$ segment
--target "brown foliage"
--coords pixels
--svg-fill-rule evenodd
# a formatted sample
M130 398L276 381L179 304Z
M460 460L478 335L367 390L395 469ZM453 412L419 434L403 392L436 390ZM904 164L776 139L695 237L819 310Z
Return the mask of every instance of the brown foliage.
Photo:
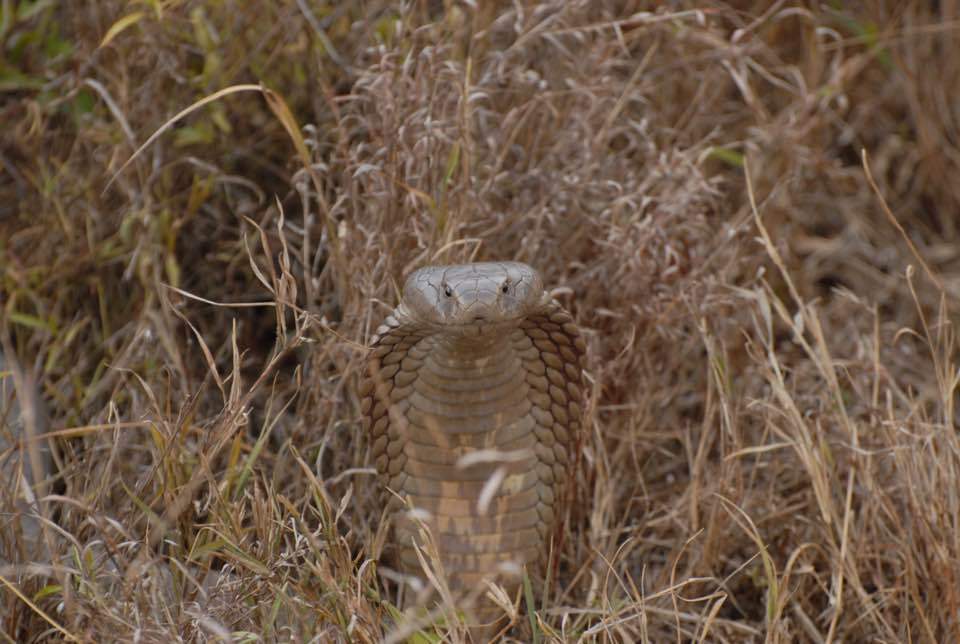
M174 2L137 5L106 0L87 3L24 3L0 21L0 333L4 351L39 382L58 463L42 508L44 557L27 557L28 523L16 518L19 450L13 416L0 409L0 630L14 641L66 637L103 641L235 638L374 641L397 636L410 622L391 608L397 588L373 564L383 538L354 390L367 338L396 300L396 285L415 266L479 259L516 259L538 266L588 337L591 405L580 483L584 501L570 517L557 584L521 607L509 636L522 641L948 641L960 638L960 566L955 319L960 276L960 48L957 3L810 3L476 2ZM181 110L223 88L258 82L274 92L233 92L177 120L121 170L137 148ZM415 626L456 641L466 631L443 606ZM12 375L4 371L1 405L11 399ZM861 158L865 151L878 191L871 188Z

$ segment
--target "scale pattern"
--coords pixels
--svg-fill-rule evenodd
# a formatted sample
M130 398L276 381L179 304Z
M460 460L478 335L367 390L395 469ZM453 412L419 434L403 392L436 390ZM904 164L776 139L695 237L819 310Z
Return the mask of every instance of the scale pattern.
M520 566L543 561L571 477L571 466L580 437L583 399L582 378L585 344L571 316L557 302L547 299L536 311L519 319L493 322L497 331L476 342L456 333L446 333L443 325L412 322L399 306L376 331L360 391L364 430L369 432L373 459L384 486L412 504L431 528L448 581L454 589L471 588L497 571L500 565L510 561ZM399 564L410 575L422 571L412 545L415 538L422 542L419 529L394 494L388 492L383 499L391 505ZM489 460L463 466L461 458L495 449ZM479 500L487 488L485 503Z

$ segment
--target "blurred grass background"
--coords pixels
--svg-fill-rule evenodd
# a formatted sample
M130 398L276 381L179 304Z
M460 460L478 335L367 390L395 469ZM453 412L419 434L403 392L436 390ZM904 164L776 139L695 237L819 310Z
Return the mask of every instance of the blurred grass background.
M590 344L590 430L557 581L516 612L508 637L523 641L960 641L960 503L955 320L960 292L960 2L526 2L120 1L0 0L0 339L6 359L0 405L0 630L7 641L398 641L458 641L467 633L455 614L439 612L433 622L395 610L396 586L374 563L384 538L354 392L365 341L397 299L396 285L409 270L430 263L512 258L536 265L582 326ZM38 485L41 532L23 516L21 465L38 442L19 443L13 402L32 382L39 388L37 416L53 444L55 465ZM222 89L251 84L270 90L232 92L172 122L178 112ZM142 144L165 124L169 128L123 168Z

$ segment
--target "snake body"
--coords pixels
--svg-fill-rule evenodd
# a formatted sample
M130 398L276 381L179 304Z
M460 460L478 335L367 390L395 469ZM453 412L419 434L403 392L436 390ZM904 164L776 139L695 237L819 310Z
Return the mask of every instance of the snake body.
M360 391L364 425L372 444L372 456L383 485L414 507L430 529L451 589L472 588L513 564L519 566L536 563L545 557L571 474L570 469L582 427L582 365L586 346L570 314L548 295L536 270L515 261L427 267L413 272L406 281L401 302L376 331ZM409 574L418 574L422 568L412 543L424 544L416 523L396 500L392 510L399 567Z

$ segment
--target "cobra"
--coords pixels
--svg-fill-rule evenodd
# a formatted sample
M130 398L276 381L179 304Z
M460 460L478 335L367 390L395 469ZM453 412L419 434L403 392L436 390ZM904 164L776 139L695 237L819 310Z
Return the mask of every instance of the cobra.
M398 567L408 574L420 574L421 566L413 546L420 532L407 509L417 508L431 532L451 589L470 589L510 568L544 561L571 477L571 466L580 437L582 414L582 367L586 346L572 317L545 290L538 272L517 261L422 267L407 278L400 303L376 331L360 391L364 425L372 444L372 456L383 485L393 492L385 498L404 498L407 504L391 504Z

